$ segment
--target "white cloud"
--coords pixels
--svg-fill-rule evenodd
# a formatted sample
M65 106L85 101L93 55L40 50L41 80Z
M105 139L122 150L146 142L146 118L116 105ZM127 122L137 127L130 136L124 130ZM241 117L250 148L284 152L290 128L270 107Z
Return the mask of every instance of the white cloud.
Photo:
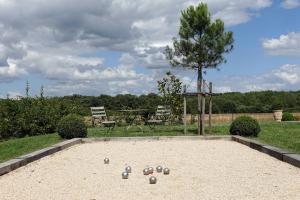
M225 0L221 1L213 1L215 0L210 1L208 0L208 5L212 5L212 10L215 14L214 13L214 18L218 17L224 20L224 22L230 25L234 25L243 23L247 22L252 18L256 16L257 16L258 12L257 11L264 8L268 7L272 5L272 1L270 0L256 0L230 1L231 2Z
M298 0L283 0L283 2L281 4L282 7L287 9L291 9L296 8L300 6L300 1Z
M16 64L13 60L8 59L7 64L7 66L0 66L0 83L3 82L11 82L13 80L17 79L19 76L27 74L25 73L27 72L23 69L18 68Z
M279 69L275 70L272 72L274 76L278 77L280 79L284 82L291 85L299 84L300 82L300 66L288 64L281 66Z
M251 91L272 90L299 90L300 86L300 65L289 64L285 64L277 68L265 73L260 75L250 76L235 76L227 77L221 80L216 81L214 89L218 92L240 91L245 92Z
M10 91L5 94L0 93L0 98L5 99L5 98L16 99L17 100L21 98L22 96L22 94L16 91Z
M232 92L232 88L228 86L216 86L214 89L214 93L221 93Z
M121 78L114 78L112 77L108 79L84 79L75 81L73 80L69 81L69 80L57 82L50 86L46 86L45 90L47 95L66 95L77 94L79 93L83 95L94 95L107 94L111 95L129 93L134 94L138 94L147 93L150 91L155 91L156 87L154 78L150 75L139 74L135 74L135 77Z
M121 92L127 91L138 92L152 91L155 81L155 77L160 77L157 73L158 69L170 67L162 54L165 46L171 42L171 38L177 35L180 15L180 11L192 4L198 4L199 0L137 0L133 1L117 0L49 0L0 0L0 82L13 80L24 74L36 74L45 79L52 80L52 85L47 86L53 94L66 92L85 93L93 94ZM246 22L257 16L260 10L270 6L272 2L271 0L207 0L209 8L214 18L220 17L224 20L226 25L230 26ZM94 55L99 51L112 51L121 52L120 64L113 67L105 67L105 58L89 57L83 57L79 55ZM138 66L144 68L139 70L133 66ZM9 59L14 65L8 64ZM98 87L101 83L104 87ZM148 81L143 84L144 79Z
M300 32L291 32L285 35L281 35L279 38L275 38L267 39L263 40L263 41L262 45L265 50L272 55L287 55L300 56Z

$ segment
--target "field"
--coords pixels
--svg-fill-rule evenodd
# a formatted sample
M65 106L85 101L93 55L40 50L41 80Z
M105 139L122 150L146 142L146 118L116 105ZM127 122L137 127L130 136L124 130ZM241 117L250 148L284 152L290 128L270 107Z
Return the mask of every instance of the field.
M76 145L68 149L47 157L0 177L0 195L2 199L125 199L170 199L174 200L189 199L270 199L299 199L300 182L299 169L297 168L235 142L223 140L196 140L166 139L157 141L150 140L136 141L117 141L88 143ZM157 183L153 185L149 184L149 177L142 174L144 167L160 165L171 168L170 176L155 172L153 176L157 177ZM129 164L132 168L132 172L126 180L121 178L121 174ZM104 157L110 157L110 162L107 166L103 162Z
M284 122L280 123L272 122L262 122L260 123L262 131L256 140L285 149L296 153L300 153L300 123ZM61 141L57 134L48 134L46 135L28 137L17 139L12 139L0 142L0 162L2 162L16 157L51 145ZM113 137L136 136L162 136L164 135L169 136L184 135L183 126L181 125L173 125L171 126L158 126L153 130L146 126L142 127L144 131L143 134L137 127L133 127L126 132L126 127L116 127L111 133L107 134L106 128L88 128L88 137L103 137L108 136ZM229 124L215 124L212 130L212 134L219 135L227 135L229 131ZM196 125L188 125L188 135L195 135L197 129ZM208 130L206 127L206 131L208 135Z

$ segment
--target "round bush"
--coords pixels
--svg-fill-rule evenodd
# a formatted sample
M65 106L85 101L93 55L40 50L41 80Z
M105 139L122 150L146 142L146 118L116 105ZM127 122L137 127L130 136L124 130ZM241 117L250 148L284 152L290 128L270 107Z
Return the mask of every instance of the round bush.
M232 122L232 123L230 127L230 132L232 135L249 136L257 136L261 129L256 119L251 118L253 117L247 116L242 116L237 118Z
M57 131L58 133L62 138L69 139L80 137L80 138L88 136L87 135L87 128L82 117L78 115L72 114L71 114L62 118L59 122L57 127Z
M282 121L295 121L295 117L290 113L288 112L284 112L282 116Z

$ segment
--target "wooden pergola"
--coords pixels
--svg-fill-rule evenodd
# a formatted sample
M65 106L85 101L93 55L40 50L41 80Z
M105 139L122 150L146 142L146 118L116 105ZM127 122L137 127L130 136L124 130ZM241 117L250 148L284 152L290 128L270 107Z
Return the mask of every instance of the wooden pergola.
M183 98L184 96L184 134L188 133L187 132L187 126L186 107L186 98L190 96L198 96L198 94L202 95L202 100L201 104L202 106L200 114L201 116L201 132L204 133L205 117L205 105L206 97L208 97L209 105L209 131L211 134L212 120L212 97L218 94L216 94L212 92L212 82L208 82L210 83L207 85L205 80L203 80L203 87L202 91L204 91L199 93L195 92L187 92L186 89L186 85L184 85ZM206 88L208 88L208 92L206 92ZM200 128L199 126L198 128Z

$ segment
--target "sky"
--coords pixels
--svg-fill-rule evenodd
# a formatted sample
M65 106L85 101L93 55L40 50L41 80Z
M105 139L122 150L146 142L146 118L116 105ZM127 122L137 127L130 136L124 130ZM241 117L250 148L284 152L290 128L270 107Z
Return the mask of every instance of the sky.
M97 96L101 94L113 95L130 93L138 95L153 92L157 93L157 83L164 75L169 70L183 81L187 86L190 92L196 91L196 72L192 70L172 67L165 58L163 53L166 45L172 45L172 37L178 37L180 11L191 5L196 5L202 1L188 0L41 0L0 0L0 97L24 95L26 82L30 82L30 95L38 95L42 85L46 96L60 96L76 94ZM300 90L300 0L206 0L213 19L219 18L223 20L227 31L233 31L235 40L234 50L226 56L227 62L219 66L219 70L209 69L203 77L209 82L213 82L213 91L218 92L240 92L270 90L283 91Z

